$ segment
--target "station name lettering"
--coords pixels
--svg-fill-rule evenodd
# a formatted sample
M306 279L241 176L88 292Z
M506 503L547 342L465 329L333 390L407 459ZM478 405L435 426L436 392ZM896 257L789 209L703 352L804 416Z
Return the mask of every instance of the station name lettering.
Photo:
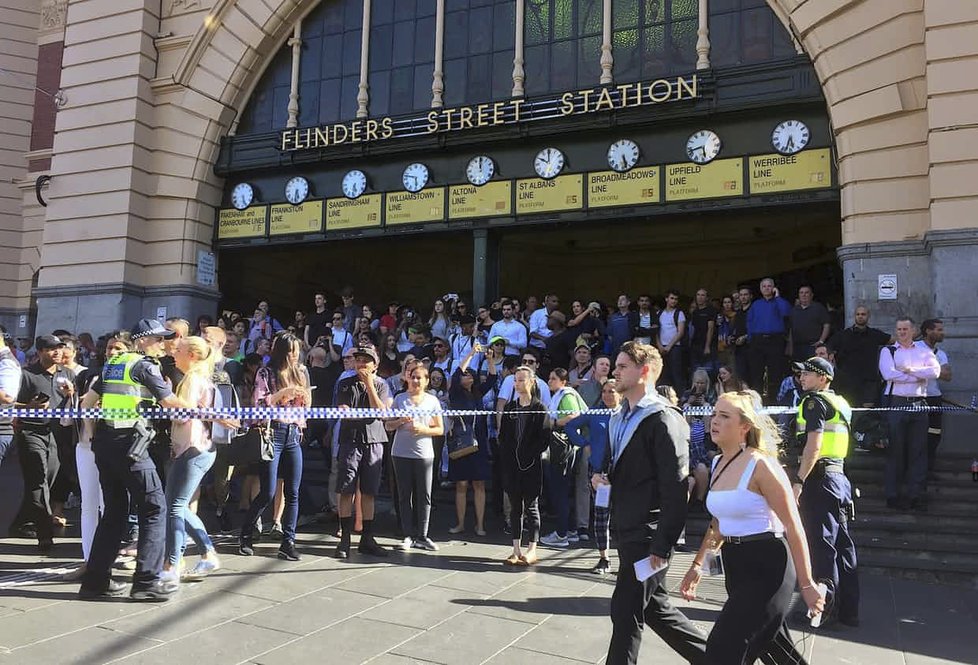
M359 120L316 127L284 130L280 136L280 152L289 152L368 142L381 141L408 135L413 136L515 124L564 116L599 112L694 99L698 96L698 80L696 75L666 79L566 92L555 99L556 107L550 104L517 99L459 107L432 110L419 118L395 121L392 117Z

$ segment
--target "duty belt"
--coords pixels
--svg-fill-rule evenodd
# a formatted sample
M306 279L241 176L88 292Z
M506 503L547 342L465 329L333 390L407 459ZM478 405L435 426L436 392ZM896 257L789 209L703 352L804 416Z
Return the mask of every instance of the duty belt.
M819 458L816 462L815 469L820 471L824 474L829 473L844 473L844 463L842 459L836 458Z

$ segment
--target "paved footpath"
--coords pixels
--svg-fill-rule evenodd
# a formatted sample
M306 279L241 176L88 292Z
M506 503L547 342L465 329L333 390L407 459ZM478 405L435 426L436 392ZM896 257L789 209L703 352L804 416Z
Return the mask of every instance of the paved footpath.
M201 584L185 584L178 598L165 604L135 604L124 601L77 602L77 583L63 583L58 575L78 564L78 539L60 539L51 557L39 558L32 541L0 539L0 664L198 663L221 664L370 663L380 665L416 663L537 665L603 662L611 627L607 614L614 578L600 579L586 572L594 562L593 550L583 548L546 552L539 566L527 571L505 569L500 562L508 550L502 539L446 540L450 506L438 505L433 536L443 545L438 553L395 553L382 562L356 556L342 562L331 558L335 538L321 533L300 533L301 562L291 563L274 558L275 544L261 543L254 558L233 555L228 537L221 543L223 570ZM917 583L867 575L863 577L863 624L859 629L839 628L813 634L794 631L811 663L882 664L978 663L978 591ZM676 601L707 631L724 596L719 580L707 580L702 587L705 602ZM651 632L646 630L640 663L671 665L683 662ZM0 482L5 499L0 515L9 522L12 482ZM678 555L670 581L675 587L691 555ZM0 481L12 481L6 463Z

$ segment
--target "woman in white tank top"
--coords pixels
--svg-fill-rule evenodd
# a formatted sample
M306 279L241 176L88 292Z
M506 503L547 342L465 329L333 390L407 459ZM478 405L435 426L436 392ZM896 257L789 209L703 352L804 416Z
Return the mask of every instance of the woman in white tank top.
M822 612L824 601L812 578L807 542L787 476L777 461L777 427L770 418L757 412L761 397L752 392L725 393L717 402L710 426L712 437L722 454L714 460L707 506L714 518L690 569L681 584L681 592L687 600L693 600L705 559L722 548L728 598L707 642L706 661L709 665L738 665L752 663L763 656L766 663L805 663L803 656L795 650L784 623L797 580L804 601L811 612Z

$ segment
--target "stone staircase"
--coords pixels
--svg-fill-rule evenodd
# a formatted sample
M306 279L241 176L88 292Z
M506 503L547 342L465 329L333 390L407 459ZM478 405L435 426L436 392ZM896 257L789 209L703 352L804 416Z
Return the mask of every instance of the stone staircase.
M856 500L856 518L850 529L856 542L860 570L864 573L887 574L924 581L938 582L978 588L978 483L972 480L970 468L973 457L958 453L940 454L930 474L928 512L900 512L886 508L883 490L883 470L885 454L856 451L846 461L847 474L860 495ZM687 526L687 544L698 546L707 525L706 515L691 513Z

